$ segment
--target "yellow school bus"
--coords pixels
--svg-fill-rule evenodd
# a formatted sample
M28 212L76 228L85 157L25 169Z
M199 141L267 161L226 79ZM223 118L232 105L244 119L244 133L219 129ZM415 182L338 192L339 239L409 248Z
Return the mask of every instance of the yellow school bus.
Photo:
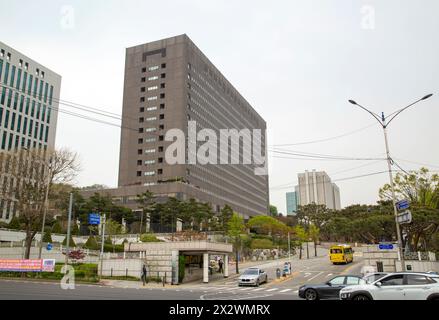
M330 260L333 264L337 264L342 263L347 264L351 262L353 262L353 250L351 246L347 245L334 245L330 247Z

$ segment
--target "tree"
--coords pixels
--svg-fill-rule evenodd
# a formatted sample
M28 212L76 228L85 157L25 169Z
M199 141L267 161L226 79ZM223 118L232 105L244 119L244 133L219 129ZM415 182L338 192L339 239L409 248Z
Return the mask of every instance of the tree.
M77 158L75 154L65 149L50 151L39 149L27 150L29 149L17 149L12 151L0 153L0 175L4 183L0 191L0 196L4 199L14 202L14 208L18 215L26 233L25 242L25 253L24 258L29 259L32 242L36 234L41 227L44 209L46 204L45 198L47 190L50 196L50 188L53 183L64 182L73 179L79 169L77 166Z
M56 234L60 234L63 233L62 227L59 221L56 221L52 227L52 232Z
M113 253L114 251L114 242L112 238L112 236L119 234L120 234L122 227L119 223L111 219L108 219L105 223L105 232L109 239L110 239L112 247L113 247Z
M85 244L84 243L84 248L92 250L97 250L99 249L99 245L95 237L94 236L90 236L87 240Z
M236 213L234 213L230 220L228 224L228 235L232 240L233 245L235 253L236 263L236 274L239 274L239 252L241 244L242 236L242 234L245 230L245 226L243 218L241 217Z
M222 231L226 233L227 231L228 223L232 217L233 215L233 210L229 205L225 205L221 210L219 217L219 226L221 230Z
M401 225L402 232L407 234L406 240L404 244L408 244L410 251L417 251L422 244L425 251L430 246L434 236L439 230L439 174L431 174L427 168L422 168L418 171L412 171L408 173L397 173L394 179L395 193L397 199L406 199L410 201L413 220L411 224L407 224ZM380 189L380 198L384 201L389 201L392 199L391 186L387 184Z
M299 245L299 259L302 259L302 250L303 250L302 246L303 242L307 241L308 237L305 230L302 226L298 225L294 228L295 237Z
M70 235L69 246L71 248L77 247L76 246L76 244L72 236L73 235ZM67 244L67 236L66 236L63 241L62 244L62 245L66 246Z
M12 218L8 226L8 228L16 230L19 230L21 228L21 224L19 218L16 216Z
M315 258L316 256L317 258L317 245L319 241L320 234L320 230L316 225L312 224L311 223L309 230L309 234L314 243Z
M138 204L140 209L142 210L141 215L139 233L141 234L142 232L144 215L146 218L150 217L154 207L154 194L148 190L147 191L141 194L137 195L137 197L136 201Z
M278 216L278 210L276 206L272 205L269 206L270 211L270 215L273 217L274 217Z

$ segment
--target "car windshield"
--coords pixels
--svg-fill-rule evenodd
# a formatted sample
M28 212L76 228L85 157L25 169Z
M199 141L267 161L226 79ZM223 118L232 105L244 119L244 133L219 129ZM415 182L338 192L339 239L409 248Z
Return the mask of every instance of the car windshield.
M258 269L249 269L245 271L244 274L245 275L258 275L259 273Z

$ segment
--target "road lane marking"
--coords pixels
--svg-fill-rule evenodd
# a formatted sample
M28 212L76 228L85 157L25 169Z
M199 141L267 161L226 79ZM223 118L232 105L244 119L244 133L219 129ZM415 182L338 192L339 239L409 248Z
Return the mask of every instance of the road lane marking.
M243 291L247 291L253 289L251 288L241 288L238 290Z
M285 290L281 290L280 293L282 293L287 292L293 290L291 289L283 289Z
M328 277L329 277L333 275L333 273L330 273L325 276Z
M308 281L310 281L316 278L322 274L324 273L322 272L321 272L316 275L307 280Z
M258 291L264 290L266 288L259 288L252 290L253 292Z
M274 289L270 289L266 290L266 292L270 292L278 290L278 288L272 288Z

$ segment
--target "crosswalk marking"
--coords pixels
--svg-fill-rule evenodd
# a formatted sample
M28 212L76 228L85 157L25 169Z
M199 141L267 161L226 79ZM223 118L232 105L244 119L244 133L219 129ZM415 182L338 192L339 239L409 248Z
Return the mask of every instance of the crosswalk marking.
M252 290L253 291L259 291L267 289L265 288L259 288Z
M253 289L251 288L239 288L240 291L247 291Z
M274 288L270 289L264 291L269 292L270 292L278 290L278 288Z
M291 289L283 289L285 290L281 290L280 293L282 293L287 292L293 290Z

